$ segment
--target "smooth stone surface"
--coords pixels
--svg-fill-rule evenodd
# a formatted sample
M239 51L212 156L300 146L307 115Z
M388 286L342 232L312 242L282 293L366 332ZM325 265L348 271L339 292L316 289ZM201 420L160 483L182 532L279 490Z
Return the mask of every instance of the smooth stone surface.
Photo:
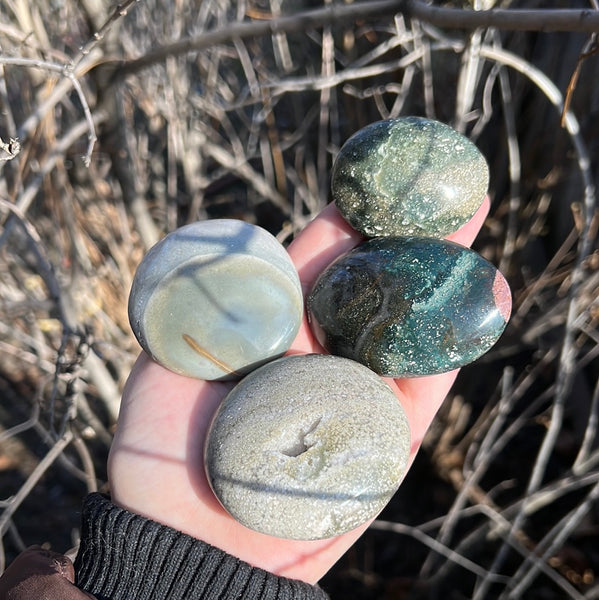
M329 352L361 362L379 374L395 377L406 377L436 374L460 367L478 358L491 348L504 330L511 311L511 294L506 280L496 268L472 250L445 240L413 237L409 238L380 238L367 241L330 265L317 281L307 300L307 309L312 329L318 340Z
M376 122L358 131L342 146L333 166L331 187L333 198L340 212L352 227L369 237L408 235L443 237L457 230L471 218L482 203L488 188L489 172L486 160L474 144L449 126L437 121L416 117L406 117Z
M278 241L264 229L239 220L219 219L192 223L169 234L149 251L140 264L135 275L129 299L129 317L132 328L143 349L155 360L171 370L184 375L210 380L235 378L288 350L299 329L303 313L303 299L298 274L286 251Z
M410 448L410 431L404 411L395 395L384 381L362 365L342 358L324 355L295 355L282 358L261 367L244 378L225 399L211 427L205 453L207 475L215 494L227 511L242 524L257 531L282 538L307 540L329 538L353 529L372 518L384 507L398 487L406 469Z

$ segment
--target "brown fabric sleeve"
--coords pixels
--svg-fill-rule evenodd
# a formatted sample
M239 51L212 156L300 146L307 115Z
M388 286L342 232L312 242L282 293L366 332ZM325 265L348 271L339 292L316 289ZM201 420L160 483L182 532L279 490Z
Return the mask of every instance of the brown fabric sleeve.
M76 588L74 584L75 573L73 565L67 557L38 547L31 547L16 558L6 570L0 579L0 600L88 600L95 597Z

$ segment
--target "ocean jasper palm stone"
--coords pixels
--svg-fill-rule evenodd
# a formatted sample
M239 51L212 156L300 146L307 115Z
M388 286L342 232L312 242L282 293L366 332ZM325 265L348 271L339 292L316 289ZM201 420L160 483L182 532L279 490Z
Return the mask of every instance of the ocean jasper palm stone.
M208 479L216 496L227 511L246 527L273 536L290 539L311 540L333 537L355 528L376 516L396 491L406 470L410 451L410 433L406 416L396 396L384 381L364 366L343 358L326 355L291 355L266 364L244 378L226 397L212 423L205 448L205 462Z
M333 199L342 215L354 228L368 237L410 235L443 237L457 230L469 220L480 206L487 192L489 172L486 160L474 144L465 137L447 125L437 121L416 117L406 117L376 122L358 131L342 146L333 166L331 187Z
M129 299L129 317L132 328L143 349L155 360L171 370L183 375L210 380L236 378L268 360L278 357L289 348L299 329L303 312L303 298L298 274L283 246L266 230L239 220L218 219L192 223L169 234L149 251L136 271Z
M359 361L381 375L399 377L430 375L448 371L473 361L489 350L504 330L511 310L511 294L506 280L497 269L473 250L445 240L418 237L398 238L389 237L369 240L336 261L320 276L307 299L307 310L313 332L320 343L331 353Z

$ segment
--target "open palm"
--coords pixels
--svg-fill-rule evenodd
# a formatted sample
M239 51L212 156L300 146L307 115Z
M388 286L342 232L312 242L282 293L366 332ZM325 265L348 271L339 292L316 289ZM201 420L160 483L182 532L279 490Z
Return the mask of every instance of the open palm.
M333 539L313 541L294 541L275 538L251 531L233 520L214 497L204 472L203 449L208 427L221 401L234 384L230 382L210 382L182 377L163 368L142 354L135 365L124 391L118 426L109 461L109 476L112 500L115 504L193 536L272 573L313 583L319 580L364 531L368 524ZM339 215L334 205L330 205L290 244L289 253L298 270L305 293L310 290L316 278L333 260L358 244L363 239ZM434 416L453 383L457 372L422 378L387 380L405 409L412 432L411 461L413 459ZM305 318L289 353L324 353L322 347L314 340ZM470 222L450 238L469 246L481 227L488 210L488 200Z

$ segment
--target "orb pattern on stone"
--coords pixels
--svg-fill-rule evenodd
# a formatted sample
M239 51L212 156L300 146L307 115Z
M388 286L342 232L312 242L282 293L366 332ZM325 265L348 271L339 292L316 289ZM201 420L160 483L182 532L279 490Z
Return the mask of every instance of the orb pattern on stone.
M485 158L471 141L444 123L420 117L404 117L376 122L363 128L349 138L341 148L334 162L331 181L332 196L341 214L354 228L368 237L405 235L443 237L457 230L471 218L482 203L488 188L489 172Z
M328 352L361 362L378 374L394 377L408 377L430 375L445 372L468 364L489 350L504 330L511 310L511 296L507 282L498 270L474 251L449 241L418 237L370 239L336 261L320 276L307 299L307 308L312 328L319 342Z

